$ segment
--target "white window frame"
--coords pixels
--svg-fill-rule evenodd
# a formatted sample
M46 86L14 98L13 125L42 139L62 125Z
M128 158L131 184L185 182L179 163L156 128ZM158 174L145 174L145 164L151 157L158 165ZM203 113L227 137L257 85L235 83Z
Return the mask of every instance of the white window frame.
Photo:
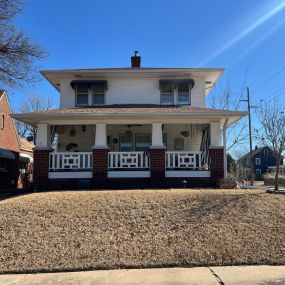
M120 133L122 134L119 134L119 151L122 152L128 152L133 151L134 147L134 135L132 135L130 136L131 142L130 141L131 146L130 150L123 150L121 149L122 139L123 136L128 136L124 133Z
M256 173L257 175L261 175L261 169L256 169Z
M189 83L188 85L188 103L180 103L178 97L179 99L179 84L178 82L176 89L175 87L175 92L176 104L179 105L191 105L191 88Z
M87 104L78 104L78 95L86 95L86 93L78 93L78 86L76 86L75 89L75 106L78 107L89 106L90 89L88 86L87 89L88 87L87 91L88 89L87 94Z
M145 148L148 149L151 145L151 139L152 141L151 136L151 134L149 133L138 133L136 134L135 135L135 150L138 151L139 151L138 148L137 143L138 145L138 137L143 136L148 136L149 138L149 142L148 147ZM142 143L140 142L140 144L144 144ZM146 141L145 144L147 144Z
M105 86L102 84L104 88L104 93L96 93L94 91L94 86L91 87L91 102L92 106L101 106L105 105L106 99L106 93ZM94 94L95 96L97 95L101 95L103 94L104 98L103 103L101 104L95 104L94 101Z
M160 90L160 101L161 105L174 105L175 103L175 87L173 83L171 83L172 85L172 91L173 92L169 93L162 92L161 87ZM172 103L163 103L162 97L164 96L162 95L172 95L173 101L172 99Z
M259 158L255 158L255 164L257 165L261 165L261 159Z

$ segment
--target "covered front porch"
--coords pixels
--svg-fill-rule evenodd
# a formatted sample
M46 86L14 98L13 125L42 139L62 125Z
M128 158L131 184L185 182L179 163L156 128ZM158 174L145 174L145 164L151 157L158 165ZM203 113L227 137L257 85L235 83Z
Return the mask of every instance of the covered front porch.
M103 123L94 125L52 125L47 127L47 132L51 131L51 144L53 147L49 154L49 178L53 179L66 178L92 178L93 158L93 149L106 149L108 153L107 178L145 178L150 177L150 153L152 149L159 149L164 151L165 171L165 177L210 177L210 168L209 149L211 137L218 134L213 131L216 127L220 128L220 124L211 123L207 124L164 124L160 123L146 124L128 124L108 125ZM40 126L38 128L45 128L46 126Z
M53 185L61 185L57 188L63 188L62 184L79 183L88 181L91 188L113 188L114 183L120 183L124 188L133 183L134 187L144 187L148 184L152 187L173 187L173 185L182 186L182 181L188 183L187 186L215 186L221 178L226 177L225 136L225 132L227 125L237 120L244 114L235 112L190 107L132 106L109 106L100 108L79 108L63 110L53 110L40 113L34 113L20 114L15 117L29 123L38 125L37 144L34 150L34 188L49 188Z
M170 179L179 179L179 184L183 185L183 178L208 179L212 178L211 171L213 159L211 156L211 149L220 149L220 158L219 163L223 164L223 149L221 136L222 122L164 123L156 122L146 124L140 123L116 124L99 123L95 124L63 124L59 125L43 124L38 124L38 143L34 152L48 150L48 179L53 182L65 180L88 179L99 183L105 185L116 179L137 179L139 186L139 180L153 180L158 181ZM223 177L223 165L220 165L220 171L219 175Z

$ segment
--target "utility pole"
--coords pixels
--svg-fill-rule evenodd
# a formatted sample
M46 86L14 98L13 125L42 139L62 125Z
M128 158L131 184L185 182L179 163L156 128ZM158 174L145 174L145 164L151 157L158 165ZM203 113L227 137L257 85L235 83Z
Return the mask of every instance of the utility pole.
M250 98L249 87L247 87L247 100L240 100L247 102L248 114L249 134L250 152L250 185L253 185L254 181L253 161L252 148L252 139L251 122L251 111Z

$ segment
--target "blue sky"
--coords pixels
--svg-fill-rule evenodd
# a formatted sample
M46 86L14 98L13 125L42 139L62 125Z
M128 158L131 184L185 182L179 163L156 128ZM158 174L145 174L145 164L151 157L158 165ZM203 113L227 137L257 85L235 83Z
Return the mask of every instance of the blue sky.
M230 82L235 93L239 91L246 75L246 82L252 91L252 102L257 103L261 98L269 101L276 96L285 104L285 58L284 54L285 40L285 0L241 0L237 1L219 0L175 0L118 1L70 0L27 0L24 9L16 20L16 25L49 52L49 56L40 63L40 69L90 68L95 67L128 67L130 63L130 57L134 50L139 50L142 57L142 65L146 67L226 67L226 72L217 86L217 90L222 89L227 78ZM59 94L48 82L43 79L36 84L12 91L11 102L15 111L27 94L38 94L52 97L57 108Z

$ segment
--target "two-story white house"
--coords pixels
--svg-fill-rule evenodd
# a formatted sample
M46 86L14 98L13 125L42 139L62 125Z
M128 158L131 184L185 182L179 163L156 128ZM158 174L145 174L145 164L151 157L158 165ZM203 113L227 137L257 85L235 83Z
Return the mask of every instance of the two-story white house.
M13 118L38 127L37 144L34 150L34 188L40 189L97 188L115 188L182 187L184 182L187 187L198 186L217 186L218 181L225 176L225 142L223 143L222 134L230 124L240 119L247 113L206 108L206 96L223 72L223 68L140 68L141 57L136 54L131 58L131 68L113 68L58 70L45 70L40 73L60 92L60 109L18 114L13 114Z

